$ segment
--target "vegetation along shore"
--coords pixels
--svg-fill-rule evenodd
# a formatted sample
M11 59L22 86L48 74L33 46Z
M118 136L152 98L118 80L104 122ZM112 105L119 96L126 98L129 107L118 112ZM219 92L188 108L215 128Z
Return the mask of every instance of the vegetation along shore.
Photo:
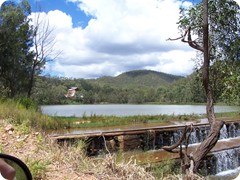
M145 50L150 53L151 66L137 66L146 56L140 53L132 52L139 60L135 61L127 71L114 71L115 76L100 76L94 79L72 78L57 76L46 76L46 69L57 66L64 60L60 58L61 50L57 49L58 42L48 21L40 18L40 13L33 19L30 4L28 0L20 1L5 1L0 8L0 135L0 151L20 158L27 164L36 180L45 179L49 180L72 179L92 180L103 179L116 180L121 179L125 180L182 179L193 180L206 178L199 175L200 165L218 142L222 128L226 125L225 120L240 120L240 112L228 113L215 113L214 104L220 104L240 106L240 50L240 23L239 6L234 0L205 0L197 2L191 1L191 7L184 2L179 10L179 18L177 23L181 36L175 39L167 39L171 41L180 40L184 43L198 52L193 60L195 65L192 73L185 76L179 76L151 70L161 68L153 62L158 61L167 64L174 60L165 57L163 42L156 48L155 42ZM174 145L164 144L160 149L165 152L179 152L180 162L168 159L157 164L139 164L132 158L124 158L123 152L113 154L104 152L101 156L93 157L87 156L87 142L79 139L71 144L65 142L61 144L52 141L48 133L53 130L80 128L93 128L138 125L161 125L181 123L186 124ZM200 115L163 115L127 116L120 117L112 116L99 116L95 115L78 117L52 117L42 114L38 107L42 105L78 104L197 104L206 104L206 114ZM205 137L200 140L193 152L188 151L193 125L185 122L197 122L204 118L208 121L209 133L205 128L203 132ZM99 69L103 72L110 68L109 63L101 70L96 62L108 62L97 55L104 54L104 58L110 55L95 46L103 43L92 43L97 51L76 51L76 54L95 54L94 68L85 69L94 71ZM124 66L130 62L128 53L124 52L124 56L113 60ZM135 49L142 49L138 42L141 38L129 44L114 43L120 48L127 44L126 49L130 44ZM157 134L149 130L144 137L148 141ZM83 67L79 69L70 69L79 74L83 73ZM94 16L89 25L95 23L98 19ZM84 31L90 28L85 27L72 32ZM88 9L84 4L74 1L81 7ZM151 56L159 51L163 52L157 57ZM83 64L74 62L81 67L88 58L84 58ZM89 39L82 39L90 46ZM107 139L111 143L115 143L115 139ZM102 144L107 149L105 138ZM179 68L183 68L179 57ZM150 39L142 44L151 43ZM166 48L170 52L177 50ZM74 42L81 47L80 42ZM123 137L117 139L118 143ZM113 46L109 43L106 47ZM162 3L160 0L155 3ZM235 127L234 123L230 124Z
M120 176L124 179L166 179L170 177L174 179L179 179L178 175L172 175L172 169L175 173L179 172L179 169L175 167L173 162L169 161L153 166L140 165L136 164L134 160L128 160L121 158L121 154L115 155L106 155L107 157L100 158L102 157L91 158L86 156L84 143L80 141L71 146L66 145L62 146L53 143L45 133L47 129L57 129L66 128L69 124L76 128L76 122L83 121L89 121L92 123L85 123L92 127L110 125L114 124L115 121L117 125L128 123L153 123L158 122L163 123L177 121L198 121L200 116L147 116L125 117L86 117L78 118L74 117L70 118L51 117L41 114L37 109L34 103L25 103L28 101L0 100L1 138L1 152L2 152L14 155L22 159L29 167L35 179L72 179L76 178L83 179L98 179L102 177L105 179L116 179ZM238 112L233 113L222 113L218 114L218 118L238 119L240 116ZM99 125L96 121L102 122ZM108 121L113 123L108 124ZM87 128L87 125L82 126Z

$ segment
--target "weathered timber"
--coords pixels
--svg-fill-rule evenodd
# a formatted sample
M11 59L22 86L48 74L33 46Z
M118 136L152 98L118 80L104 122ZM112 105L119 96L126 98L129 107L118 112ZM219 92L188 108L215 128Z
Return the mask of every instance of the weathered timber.
M111 131L107 131L96 133L77 134L71 135L50 135L51 139L59 143L74 143L79 140L83 140L86 144L87 150L87 155L95 155L100 154L103 152L122 152L134 150L143 151L160 149L164 146L174 145L180 138L183 131L184 131L185 125L173 125L171 126L162 126L147 128L131 129L125 130ZM196 123L191 126L194 128L194 137L192 137L191 143L195 143L200 142L207 137L210 127L208 123ZM240 130L240 122L236 121L226 121L226 125L227 131L229 137L235 137L236 131Z
M173 159L179 159L179 155L178 153L174 153L168 152L162 149L159 149L159 150L144 152L134 152L134 154L132 154L130 153L125 155L125 157L132 157L137 160L138 163L142 164L146 164L150 162L152 163L156 163L164 160ZM239 148L240 146L240 137L236 137L228 140L219 140L215 146L211 150L209 155L211 155L211 153L213 153L230 149ZM197 146L198 145L195 145L188 147L188 151L192 154L195 150Z
M168 126L161 126L146 128L130 129L124 130L120 130L108 131L98 132L79 134L74 134L58 135L49 135L53 140L70 139L90 137L109 136L129 135L131 135L145 133L148 131L154 130L156 132L166 132L180 130L184 129L185 125L170 125ZM192 125L199 128L202 127L209 127L209 124L207 123L196 123Z

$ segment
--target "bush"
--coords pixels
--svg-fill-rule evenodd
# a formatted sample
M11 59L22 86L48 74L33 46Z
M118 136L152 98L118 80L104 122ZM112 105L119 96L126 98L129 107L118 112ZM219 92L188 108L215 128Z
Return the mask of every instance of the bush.
M27 109L33 109L37 110L38 108L38 106L36 102L29 98L23 97L19 98L16 100L16 101L19 107L22 108L20 107Z

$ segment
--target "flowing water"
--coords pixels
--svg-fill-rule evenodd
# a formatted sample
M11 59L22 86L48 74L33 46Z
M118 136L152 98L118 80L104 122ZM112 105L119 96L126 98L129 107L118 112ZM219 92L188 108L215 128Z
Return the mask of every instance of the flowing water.
M238 122L231 122L224 125L221 130L220 139L217 144L213 149L213 152L208 155L205 160L203 160L200 173L209 179L229 180L236 176L240 165L240 132L239 134L240 127ZM138 135L133 136L130 145L127 141L123 143L129 147L135 146L133 147L141 146L141 148L134 151L127 151L130 155L130 156L134 155L136 160L141 163L145 163L149 162L153 163L159 161L159 159L174 158L178 158L178 153L174 157L162 150L162 146L175 144L178 141L182 134L182 130L175 130L165 129L165 131L159 131L151 129L146 132L146 133L139 135L142 139L142 143L134 142L138 140L138 136ZM188 151L193 153L196 148L206 137L209 132L209 126L195 127L189 139L190 144ZM99 136L94 143L96 146L95 152L103 152L104 144L96 144L105 142ZM145 152L141 151L142 148ZM137 146L134 144L138 144Z
M205 166L209 169L206 170L210 170L212 171L205 175L207 175L211 174L214 176L209 176L208 180L209 179L214 180L231 180L235 178L239 174L240 170L240 158L240 148L238 147L239 148L235 148L218 152L213 154L212 158L204 162L209 164L209 167Z
M147 115L172 114L205 114L205 106L174 105L65 105L61 106L41 106L43 113L54 116L89 116L93 115L116 116ZM202 174L207 175L213 174L215 176L207 176L211 179L222 179L227 180L235 177L239 169L237 169L240 165L240 147L235 148L213 153L205 160L203 162L203 169ZM165 132L159 132L151 130L146 133L142 139L145 142L141 144L143 146L142 149L154 152L160 150L162 146L175 144L178 141L182 134L182 130L171 131ZM221 130L220 140L224 145L224 141L229 141L225 139L229 139L235 138L240 136L240 123L230 123L223 126ZM191 134L189 142L193 147L205 139L209 131L209 126L199 128L195 128ZM216 112L230 112L239 111L239 107L221 106L216 106ZM102 130L97 127L95 130L91 128L88 132L98 132ZM115 130L119 130L125 127L116 127ZM98 139L97 143L103 143L105 142ZM99 144L97 147L101 148L105 146ZM79 132L70 132L74 134L79 134ZM102 149L97 149L97 151L102 152ZM142 156L146 159L146 154ZM86 134L86 129L85 132L81 132ZM153 158L157 158L154 155ZM143 125L146 127L146 124Z

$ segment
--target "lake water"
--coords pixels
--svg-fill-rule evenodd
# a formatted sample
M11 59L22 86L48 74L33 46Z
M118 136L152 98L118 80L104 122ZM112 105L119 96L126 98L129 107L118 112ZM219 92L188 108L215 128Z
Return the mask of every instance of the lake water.
M176 114L174 115L187 114L206 114L206 106L202 105L130 105L108 104L102 105L59 105L41 106L42 112L49 115L54 116L73 116L80 117L84 115L87 116L95 115L112 116L123 116L144 115L156 115L165 114L169 115ZM116 127L104 127L76 129L65 129L62 131L52 131L47 133L54 135L61 134L77 134L93 132L102 132L108 130L118 130L127 128L146 127L149 124L143 123L145 124L139 125L133 124L133 127L130 125L123 127L118 126ZM232 106L215 106L215 112L236 112L236 111L240 112L240 107ZM226 179L226 180L230 177L229 173L225 173L224 176L220 175L216 176L216 179ZM158 125L156 124L151 124L151 126ZM146 157L146 154L143 155ZM105 129L110 128L112 129Z
M67 116L65 117L73 116L78 117L95 115L110 116L124 116L145 115L159 115L163 114L170 115L174 114L174 115L206 114L206 105L145 105L147 104L141 105L119 104L101 104L97 105L51 105L41 106L42 113L52 116ZM215 106L215 112L233 112L240 111L240 107L234 106Z

